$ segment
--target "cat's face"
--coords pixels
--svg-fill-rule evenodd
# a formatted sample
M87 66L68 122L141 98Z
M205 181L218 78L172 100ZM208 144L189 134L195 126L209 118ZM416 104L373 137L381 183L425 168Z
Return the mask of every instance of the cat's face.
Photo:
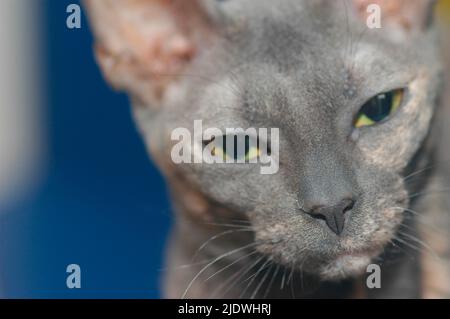
M206 198L249 219L254 229L259 250L283 265L294 267L332 279L355 275L362 272L374 257L378 256L394 237L397 228L403 219L403 209L408 207L409 197L404 180L404 171L421 145L428 133L438 92L439 67L432 30L425 23L415 27L397 26L396 14L388 12L388 27L370 31L357 11L363 1L281 1L275 6L272 1L260 1L256 7L252 1L228 0L207 11L213 22L210 28L202 26L201 17L194 19L200 29L194 29L201 39L191 41L208 48L191 47L185 38L174 39L172 44L182 55L176 55L176 70L185 73L175 81L167 80L170 72L158 77L158 87L149 84L142 67L139 76L131 63L118 60L117 65L128 63L120 78L102 61L107 74L114 83L128 76L128 82L118 83L131 91L136 103L135 115L155 159L168 176L182 176ZM203 120L203 129L210 128L279 128L279 138L276 142L279 150L278 171L274 174L261 174L260 164L173 164L170 153L175 142L170 139L173 130L180 127L193 130L195 120ZM154 7L163 10L165 5L150 0ZM128 7L147 5L143 1L136 1ZM134 57L138 67L145 57L141 59ZM108 50L114 50L113 39Z

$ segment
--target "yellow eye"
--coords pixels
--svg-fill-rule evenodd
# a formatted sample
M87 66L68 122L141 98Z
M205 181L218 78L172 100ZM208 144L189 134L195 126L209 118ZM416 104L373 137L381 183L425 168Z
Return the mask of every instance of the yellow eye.
M402 103L404 95L404 89L398 89L388 92L379 94L371 99L363 105L356 119L355 123L355 127L358 128L374 125L390 117L394 113L398 110Z
M223 147L223 148L216 146L214 146L211 154L212 156L216 156L223 159L225 162L229 157L225 150L226 148L226 146Z
M236 135L228 135L222 137L222 146L215 145L212 149L211 155L216 156L221 158L225 161L229 159L233 159L235 161L240 161L244 160L246 162L256 159L261 156L261 151L257 145L257 141L254 141L254 143L250 143L250 137L246 135L244 139ZM227 147L227 139L234 139L234 149L228 150ZM239 151L238 143L243 142L245 143L245 148L243 149L243 153Z
M246 151L245 159L246 161L250 161L254 159L259 158L261 155L261 150L257 147L254 146L250 148Z

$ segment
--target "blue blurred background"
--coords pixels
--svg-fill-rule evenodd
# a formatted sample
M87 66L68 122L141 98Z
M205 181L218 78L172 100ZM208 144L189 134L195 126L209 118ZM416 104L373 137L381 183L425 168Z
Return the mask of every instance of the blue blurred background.
M77 0L0 0L0 258L0 297L13 298L158 298L164 247L171 219L170 207L162 177L148 158L143 144L132 121L126 96L112 91L105 83L93 58L92 38L85 16L80 30L71 30L66 27L66 7ZM81 268L81 289L70 290L66 286L66 266L77 263ZM450 21L450 0L441 0L437 12L442 14L442 21ZM29 128L36 124L40 129Z
M92 39L87 21L84 16L81 30L66 29L66 8L69 3L79 3L73 0L42 0L35 14L42 14L46 37L42 64L47 69L41 76L42 81L46 81L45 126L47 139L46 170L37 187L0 216L0 279L2 296L10 298L159 298L159 281L162 266L163 250L171 218L165 186L160 175L147 157L143 144L132 122L126 96L112 91L105 83L93 58ZM70 290L66 286L66 266L74 263L80 265L82 274L82 288Z

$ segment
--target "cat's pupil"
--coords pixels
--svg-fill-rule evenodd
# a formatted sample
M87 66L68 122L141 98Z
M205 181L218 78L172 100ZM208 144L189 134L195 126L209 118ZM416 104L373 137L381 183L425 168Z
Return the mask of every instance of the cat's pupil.
M244 152L239 152L238 143L242 143L242 137L241 137L237 135L230 135L226 136L223 136L223 153L227 155L235 160L241 159L246 157L249 152L250 148L250 137L248 136L243 136L244 138ZM227 141L230 142L231 137L234 141L233 145L234 149L232 150L227 150Z
M375 122L379 122L383 120L390 115L392 109L393 101L393 93L383 93L373 98L365 104L362 110L362 113Z
M226 135L221 137L222 139L222 144L220 147L221 153L223 154L224 158L228 157L237 160L241 160L247 157L250 153L251 147L258 147L259 142L257 138L252 144L250 136L245 135L241 136L237 135ZM213 150L213 155L215 155L217 151L217 145ZM215 140L213 138L212 140L203 143L207 145ZM239 147L240 145L244 145L244 148ZM244 144L238 144L242 142Z

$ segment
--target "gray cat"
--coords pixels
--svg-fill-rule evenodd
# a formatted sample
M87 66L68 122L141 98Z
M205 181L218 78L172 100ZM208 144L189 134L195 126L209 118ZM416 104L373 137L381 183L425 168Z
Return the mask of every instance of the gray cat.
M431 15L433 0L346 0L338 1L316 0L188 0L85 0L97 41L96 54L105 76L114 87L129 93L133 106L133 113L153 159L165 176L171 192L176 218L167 252L167 271L164 277L164 296L171 298L389 298L450 297L450 221L446 188L446 163L442 156L444 108L443 103L444 81L437 30ZM257 164L176 164L170 156L175 142L171 137L175 128L193 128L194 120L202 120L206 127L280 128L279 140L267 142L279 145L279 171L275 174L261 174ZM381 266L381 288L369 289L366 284L368 264ZM377 8L381 9L381 28L368 28L369 19L376 19ZM237 154L215 145L214 151L232 157Z

